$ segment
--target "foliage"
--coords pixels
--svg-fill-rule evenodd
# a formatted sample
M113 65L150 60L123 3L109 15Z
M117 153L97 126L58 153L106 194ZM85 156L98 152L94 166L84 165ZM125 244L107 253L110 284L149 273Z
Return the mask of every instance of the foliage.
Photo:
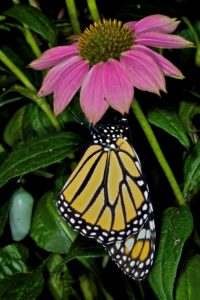
M0 59L0 188L0 236L1 240L0 257L0 299L6 299L64 299L158 299L163 300L196 299L200 298L200 274L199 270L200 232L199 216L200 208L198 197L200 190L200 152L199 131L200 99L199 77L200 21L197 7L192 7L190 1L161 1L156 0L135 2L130 0L116 1L97 1L100 16L116 18L126 21L152 14L161 13L184 20L178 28L179 34L195 43L196 48L170 51L165 49L164 54L184 72L185 80L167 79L167 94L163 94L159 97L137 91L136 96L153 130L185 198L185 207L179 207L171 189L134 115L130 114L130 126L133 136L133 144L139 154L150 188L155 214L157 233L157 250L155 262L149 277L143 282L137 283L122 274L112 262L108 260L103 248L92 240L88 240L78 235L60 218L55 206L55 200L59 192L84 150L91 141L88 128L80 124L83 120L76 95L69 107L56 120L52 112L52 95L40 100L35 96L43 78L40 73L29 69L27 65L45 50L56 45L65 45L76 28L65 0L53 1L22 1L13 0L0 2L0 24L1 38ZM12 239L8 220L11 196L21 186L31 194L35 200L30 232L26 238L16 244ZM86 1L76 1L79 21L82 29L90 23L93 15Z

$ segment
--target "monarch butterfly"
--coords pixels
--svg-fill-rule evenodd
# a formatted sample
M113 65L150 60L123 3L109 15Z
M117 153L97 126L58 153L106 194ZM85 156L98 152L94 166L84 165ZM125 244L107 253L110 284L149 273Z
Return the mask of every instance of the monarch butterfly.
M153 213L153 209L151 203L150 203L148 220L137 234L129 236L128 238L123 241L119 241L113 244L105 246L106 250L115 262L120 269L122 269L125 274L129 276L135 280L143 280L148 274L152 266L155 252L155 242L156 236L154 218Z
M143 174L141 168L141 163L135 151L128 141L129 130L127 119L123 118L116 124L110 124L101 126L97 129L91 127L91 133L93 137L93 144L88 147L79 163L67 181L62 190L57 201L58 210L61 215L69 224L72 227L83 235L96 240L104 245L112 244L118 241L122 241L133 235L139 236L141 229L147 221L149 214L150 204L148 188Z

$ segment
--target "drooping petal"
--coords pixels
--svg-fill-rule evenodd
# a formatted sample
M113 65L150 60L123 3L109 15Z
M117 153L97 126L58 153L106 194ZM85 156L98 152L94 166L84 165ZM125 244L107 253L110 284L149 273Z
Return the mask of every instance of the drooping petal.
M135 87L141 90L155 93L159 95L159 91L161 90L165 92L166 92L165 81L165 79L161 70L155 61L149 56L142 52L134 50L129 50L124 53L120 60L122 64L123 64L129 78Z
M89 69L89 63L83 60L82 60L72 65L63 73L61 78L57 81L57 85L55 89L54 96L54 111L55 115L57 115L63 111L64 109L69 103L77 91L80 87Z
M77 46L73 45L68 45L70 46L60 46L52 48L47 50L38 58L30 63L29 66L30 67L34 69L39 70L46 69L51 67L54 66L59 63L64 59L65 59L72 55L77 55L78 53L78 51Z
M81 59L79 56L73 56L55 66L51 69L49 71L45 77L43 81L42 85L38 93L38 97L42 97L47 95L51 93L55 90L58 80L62 77L64 72L69 68L78 62L82 60Z
M175 31L180 22L175 18L171 18L167 16L159 14L155 14L155 15L148 16L136 22L130 22L126 23L127 26L137 34L142 33L149 32L149 31L165 33L171 33Z
M103 92L102 81L102 63L98 63L91 68L86 77L81 87L80 100L81 107L88 120L92 123L95 124L100 120L108 108L109 106L107 102L105 101Z
M133 86L129 80L121 64L117 60L111 59L113 60L106 61L103 65L102 79L103 85L104 94L106 99L112 108L122 113L122 114L130 112L129 111L129 110L133 96L134 91Z
M135 44L139 44L142 45L155 47L162 48L181 48L192 47L193 45L194 44L177 35L168 34L155 32L149 32L147 33L137 34L135 38Z
M155 61L159 66L165 76L175 77L176 78L183 79L184 77L184 76L180 70L173 64L167 59L161 55L144 46L140 45L136 45L132 48L135 50L143 52L150 56L151 58L155 60Z

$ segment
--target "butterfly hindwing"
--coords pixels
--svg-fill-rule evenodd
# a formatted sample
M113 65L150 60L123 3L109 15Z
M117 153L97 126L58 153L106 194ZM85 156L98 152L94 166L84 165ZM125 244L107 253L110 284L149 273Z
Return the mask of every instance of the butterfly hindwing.
M139 232L134 235L129 236L128 238L121 242L119 241L114 243L110 245L105 246L106 250L111 257L115 262L120 269L127 275L136 280L143 280L148 275L150 270L153 263L154 256L155 252L155 242L156 236L154 219L152 206L150 203L150 210L149 208L148 218L146 222Z
M59 196L57 203L58 209L63 218L76 230L88 237L97 239L99 243L107 244L123 240L132 234L136 234L142 227L147 219L149 208L149 197L148 190L141 168L141 164L135 151L128 141L126 135L128 129L126 125L108 125L99 129L98 134L93 132L93 144L88 147L81 160L67 181Z

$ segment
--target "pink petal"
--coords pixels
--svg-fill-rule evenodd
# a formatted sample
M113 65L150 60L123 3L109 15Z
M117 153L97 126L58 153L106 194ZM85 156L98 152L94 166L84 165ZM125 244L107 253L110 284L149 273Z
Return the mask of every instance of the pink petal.
M64 59L68 58L69 56L78 54L78 50L76 46L74 45L71 45L67 46L60 46L52 48L47 50L37 59L33 61L29 64L29 67L34 68L32 69L40 70L49 68L59 63Z
M132 82L135 87L141 90L155 93L159 95L159 90L166 92L165 81L163 74L161 70L157 64L151 57L140 51L132 50L130 50L125 52L123 56L121 56L121 61L124 66L124 68L126 71L129 78Z
M175 35L162 33L154 32L147 32L149 33L138 34L136 35L135 40L135 44L139 44L142 45L155 47L162 48L182 48L194 46L192 45L194 44L190 42L179 36Z
M54 111L55 115L57 115L62 112L69 103L77 91L80 87L89 69L89 63L83 60L82 60L72 65L65 71L57 82L57 85L55 89L54 96Z
M133 97L134 91L133 86L127 77L125 72L121 64L117 60L111 59L113 60L106 61L103 65L102 79L104 92L106 99L112 108L122 113L122 114L130 112L129 111L129 110Z
M165 33L171 33L175 31L180 22L175 18L171 18L167 16L159 14L155 14L155 15L148 16L136 22L129 22L125 24L136 33L138 34L141 33L149 32L149 31Z
M175 77L176 78L183 79L184 77L181 71L173 64L167 59L161 55L144 46L140 45L135 45L133 48L134 50L141 51L150 56L159 66L165 76Z
M89 121L94 124L98 122L102 117L108 108L109 106L107 102L105 101L103 92L102 83L102 63L98 63L91 68L85 79L81 88L80 99L81 107L84 113Z
M69 68L73 65L82 60L81 59L79 56L73 56L65 60L57 65L51 69L49 71L45 77L43 81L42 85L38 93L38 97L42 97L47 95L51 93L55 90L58 80L62 77L63 79L63 73Z

